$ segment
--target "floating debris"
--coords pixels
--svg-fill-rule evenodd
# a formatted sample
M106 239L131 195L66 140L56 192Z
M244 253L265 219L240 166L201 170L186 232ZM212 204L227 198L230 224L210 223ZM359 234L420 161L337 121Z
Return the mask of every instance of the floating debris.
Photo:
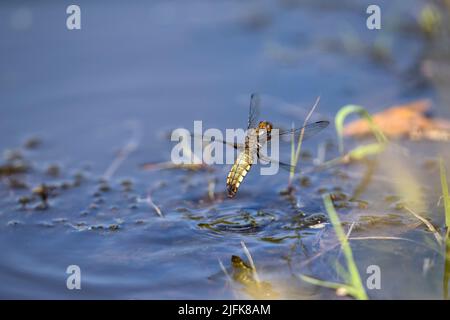
M92 210L97 210L99 207L97 204L93 203L89 205L89 209Z
M26 209L26 206L30 203L32 202L32 198L28 196L23 196L18 199L18 203L21 205L22 209Z
M10 162L19 161L23 161L24 159L24 157L21 151L17 149L8 149L4 151L3 156L5 160L5 161Z
M60 175L61 171L60 166L56 164L50 164L45 171L46 174L52 177L58 177Z
M40 198L41 202L36 208L36 209L41 210L46 209L48 206L48 199L50 195L50 193L53 189L53 188L48 186L45 184L41 184L41 185L37 187L32 190L32 193L37 195Z
M126 179L124 181L123 179L120 183L122 187L122 190L125 192L131 192L133 189L133 184L132 180Z
M21 174L26 173L29 169L29 165L22 161L15 161L12 163L7 164L3 165L0 165L0 176L9 176L17 174Z
M50 222L46 221L42 221L36 224L39 226L41 226L47 228L53 228L54 226L54 224Z
M304 187L309 187L311 184L311 180L310 178L306 176L302 176L299 180L301 186Z
M11 220L7 222L7 226L11 226L13 227L23 224L21 221L15 220Z
M42 144L42 140L39 137L35 136L27 139L24 143L24 147L27 149L35 149L41 145Z
M110 185L105 181L101 181L98 187L98 191L105 193L105 192L109 192L111 189Z
M77 186L81 185L81 184L85 179L86 181L85 175L80 171L79 171L75 173L73 177L74 181L73 182L73 186L77 187Z
M151 192L149 192L146 198L140 198L139 197L138 202L146 203L153 208L160 217L164 217L162 211L159 206L156 205L153 201L151 196Z
M60 189L65 190L69 189L73 186L75 185L68 181L64 181L60 183L59 186Z
M118 231L120 229L120 225L118 224L112 224L108 226L108 230L113 231Z
M28 189L28 185L23 181L19 179L11 177L10 176L7 180L8 186L12 189Z

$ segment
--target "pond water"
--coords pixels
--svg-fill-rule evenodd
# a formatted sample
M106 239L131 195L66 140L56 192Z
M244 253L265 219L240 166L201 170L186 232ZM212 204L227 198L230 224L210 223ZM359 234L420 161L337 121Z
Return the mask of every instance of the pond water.
M202 120L204 129L245 127L250 92L261 93L263 117L285 126L300 125L318 95L322 98L313 119L333 121L335 113L345 104L360 104L373 113L387 106L420 98L440 99L434 87L421 78L418 66L428 45L415 31L407 31L424 2L379 1L383 11L383 28L377 32L366 29L366 9L370 1L305 1L198 1L188 3L181 1L137 1L126 5L121 1L78 1L82 14L82 30L66 30L66 1L29 1L0 3L0 51L0 149L6 153L2 165L13 158L26 164L28 172L0 178L0 298L83 298L167 299L276 298L299 299L336 298L335 291L312 286L298 279L299 273L337 282L338 278L333 264L340 251L324 208L321 194L327 191L341 195L343 205L338 210L345 228L357 221L353 236L390 236L411 240L352 241L351 246L363 279L369 265L379 265L382 271L382 289L368 291L369 298L442 298L443 258L433 247L431 233L409 214L395 208L392 171L379 165L371 185L357 199L369 203L347 202L367 170L363 163L305 174L308 180L295 178L296 191L290 196L281 194L288 182L288 172L263 177L253 168L234 199L226 199L225 179L230 166L214 166L213 170L191 172L180 170L142 170L142 164L168 161L173 144L167 137L173 128L193 129L193 120ZM443 227L443 208L436 205L440 195L439 172L423 170L423 162L436 156L443 144L403 142L403 146L414 153L406 158L421 186L428 191L425 201L430 219ZM260 277L267 285L261 293L243 280L230 285L220 263L233 275L232 255L246 259L242 241L251 253ZM303 171L311 169L319 147L327 145L326 159L338 156L335 128L331 126L304 144ZM67 290L67 266L78 265L82 271L81 290ZM131 138L137 146L113 171L110 165ZM45 208L32 190L44 183L51 191ZM163 217L148 203L148 194L161 211ZM347 149L357 142L346 141ZM101 180L107 172L110 180ZM289 160L289 147L284 155Z

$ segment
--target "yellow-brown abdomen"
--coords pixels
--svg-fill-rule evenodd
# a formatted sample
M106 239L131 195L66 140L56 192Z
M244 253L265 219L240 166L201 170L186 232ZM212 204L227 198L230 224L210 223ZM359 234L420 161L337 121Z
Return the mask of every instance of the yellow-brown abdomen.
M227 184L228 195L230 198L234 197L237 192L240 185L250 169L252 164L252 157L249 152L243 151L238 157L232 167L227 177L226 185Z

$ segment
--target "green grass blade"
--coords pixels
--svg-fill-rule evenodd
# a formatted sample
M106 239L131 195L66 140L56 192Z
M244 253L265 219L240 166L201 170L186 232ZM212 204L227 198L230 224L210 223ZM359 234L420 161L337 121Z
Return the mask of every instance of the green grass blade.
M303 140L304 134L305 129L304 128L311 117L314 111L319 103L320 99L320 97L318 97L306 117L303 124L303 128L300 133L299 136L296 149L294 153L295 137L296 136L292 136L291 145L291 168L289 176L288 185L290 187L292 183L295 173L295 169L297 166L300 156L301 148Z
M353 291L355 298L364 300L368 299L367 295L363 286L359 272L357 268L354 260L352 251L342 227L338 216L334 208L330 195L323 195L324 203L331 222L335 231L337 237L341 245L343 253L346 259L350 283L350 286L355 290Z
M350 160L356 161L361 160L371 155L378 154L384 151L386 146L384 143L371 143L373 144L369 144L357 147L349 152L347 155L348 156Z
M291 167L289 177L288 187L290 187L292 182L292 180L295 174L295 166L293 165L296 165L295 160L295 135L294 130L292 130L291 137L291 160L290 158ZM291 128L294 129L294 125L292 122Z
M346 105L339 110L335 117L335 125L338 137L339 150L342 155L344 152L343 138L344 122L345 118L352 113L356 113L367 120L370 128L379 143L383 143L387 142L387 139L383 133L379 128L374 122L371 116L363 107L355 105Z
M444 299L449 300L449 292L450 266L450 240L449 236L450 228L450 199L448 187L447 177L446 170L444 162L442 158L440 158L440 176L444 206L446 230L445 245L445 261L443 281L443 287Z
M346 283L344 284L321 280L303 275L298 275L302 280L311 284L333 289L345 289L346 294L360 300L367 300L368 298L365 290L358 270L354 261L353 254L346 235L343 230L341 223L332 203L330 195L326 195L323 197L325 206L339 242L340 242L342 251L346 260L347 270L338 262L336 262L337 273L341 276Z
M349 292L349 286L344 284L327 281L325 281L311 277L304 275L300 274L299 277L304 281L317 286L321 286L327 288L333 289L346 288Z
M446 170L443 159L441 157L440 159L440 177L444 204L445 218L445 222L447 230L447 238L450 227L450 200L448 186L447 179Z
M445 256L444 274L443 277L443 287L444 299L447 300L449 299L449 290L450 270L450 239L448 238L446 239Z

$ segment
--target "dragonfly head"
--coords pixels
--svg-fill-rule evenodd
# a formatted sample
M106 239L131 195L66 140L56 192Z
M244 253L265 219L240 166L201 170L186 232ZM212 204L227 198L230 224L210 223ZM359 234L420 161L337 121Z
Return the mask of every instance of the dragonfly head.
M273 126L271 122L267 121L260 121L258 127L258 129L265 131L266 131L267 135L267 136L270 140L271 129L272 131Z
M260 121L258 127L258 129L263 129L268 131L269 133L272 130L273 126L271 122L265 121Z

